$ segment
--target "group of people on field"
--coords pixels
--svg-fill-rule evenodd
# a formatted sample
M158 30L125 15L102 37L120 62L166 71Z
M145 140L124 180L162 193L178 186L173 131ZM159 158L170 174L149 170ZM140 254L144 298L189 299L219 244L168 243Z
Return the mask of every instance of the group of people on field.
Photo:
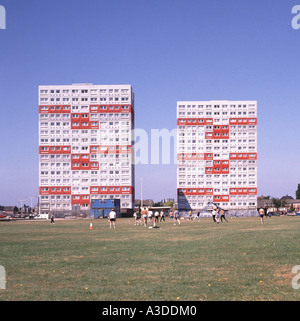
M163 210L160 211L156 210L153 214L153 211L145 207L141 210L142 211L138 210L134 213L135 225L142 225L147 226L147 224L152 224L153 222L153 227L157 227L157 223L160 222L164 221L165 223L165 214ZM175 226L177 222L180 226L180 215L178 210L175 210L174 213L170 210L169 216L169 220L172 219L174 220L174 224Z
M157 227L156 223L160 222L165 221L165 214L163 210L154 212L150 209L145 207L141 210L137 210L134 214L134 225L142 225L146 226L153 223L153 227ZM225 216L225 210L219 208L212 210L212 217L214 222L219 223L224 221L228 222ZM169 213L169 221L173 220L175 226L177 224L180 225L181 223L181 216L178 210L172 211L172 209ZM188 219L190 222L193 218L193 211L189 211L188 215ZM199 210L194 219L200 220L200 212Z
M141 211L137 210L134 214L134 225L142 225L146 226L153 223L153 227L157 227L157 223L160 222L165 221L165 214L163 210L159 212L156 210L153 214L153 211L144 207ZM212 214L213 221L217 223L223 222L224 219L227 223L228 222L225 216L225 210L220 208L216 208L218 209L213 209ZM178 210L172 211L172 209L169 213L169 221L172 220L174 221L174 225L181 225L181 216ZM116 226L116 213L113 209L109 215L110 228L114 227L115 230ZM261 208L258 211L262 225L264 223L263 218L266 213L265 209ZM193 213L194 212L190 211L188 216L188 220L192 220ZM196 217L200 220L200 212L198 212ZM54 219L52 215L51 219L51 223L54 224Z
M148 223L151 224L153 223L153 227L157 227L157 223L160 222L165 221L165 214L163 210L159 212L156 210L153 214L153 211L144 207L141 211L137 210L134 214L134 225L142 225L147 226ZM212 214L213 221L217 223L223 222L224 219L227 223L228 222L225 216L225 210L220 208L216 208L218 209L213 209ZM169 213L169 221L173 219L174 225L181 225L181 216L178 210L172 211L172 209ZM108 219L110 224L110 228L116 228L116 222L117 214L113 208L109 214ZM265 209L261 208L258 210L261 221L263 225L263 218L266 213ZM188 220L192 220L193 213L191 210L189 213ZM54 217L55 216L51 215L51 224L54 224ZM200 212L198 212L196 217L200 220Z
M225 216L225 210L218 208L217 209L213 209L212 214L213 221L217 223L223 222L224 219L227 223L228 222Z
M165 221L165 214L163 210L159 212L157 209L154 213L151 209L145 207L141 210L137 210L134 214L134 225L142 225L147 226L147 224L153 224L153 227L157 227L157 223L160 222ZM224 219L227 223L228 222L225 216L225 210L219 208L213 209L212 214L213 221L217 223L223 222ZM172 211L172 209L169 213L169 221L173 219L174 225L181 225L181 216L178 210ZM117 216L115 210L112 210L109 214L108 218L110 223L110 228L116 228L116 218ZM188 215L188 220L192 220L193 214L191 210ZM194 219L198 218L200 221L200 213L199 211Z

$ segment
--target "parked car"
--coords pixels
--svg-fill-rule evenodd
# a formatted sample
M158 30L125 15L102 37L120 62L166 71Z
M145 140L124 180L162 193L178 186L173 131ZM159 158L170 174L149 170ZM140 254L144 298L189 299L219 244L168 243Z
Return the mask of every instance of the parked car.
M6 218L8 216L4 213L0 214L0 219Z
M282 215L282 212L278 211L274 212L268 212L268 215L271 216L278 216Z
M0 221L11 221L11 216L9 215L5 215L7 214L4 213L0 214Z

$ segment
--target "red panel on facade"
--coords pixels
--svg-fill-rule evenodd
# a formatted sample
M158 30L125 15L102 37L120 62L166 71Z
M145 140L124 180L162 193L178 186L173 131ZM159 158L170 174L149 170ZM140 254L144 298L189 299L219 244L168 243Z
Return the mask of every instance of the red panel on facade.
M71 198L71 204L74 205L76 204L81 205L85 204L90 205L90 195L72 195Z
M70 154L71 152L71 146L39 146L39 154Z
M90 120L90 116L89 113L71 113L71 121L84 121L88 122Z
M90 113L132 113L133 111L133 109L131 105L125 104L127 105L90 105Z
M213 195L213 189L211 188L179 188L177 191L178 195Z
M39 194L42 195L53 195L51 194L60 195L67 195L71 194L71 186L46 186L48 187L44 186L46 187L40 187L39 190Z
M214 125L213 128L212 137L210 138L215 139L229 139L229 126L227 125Z

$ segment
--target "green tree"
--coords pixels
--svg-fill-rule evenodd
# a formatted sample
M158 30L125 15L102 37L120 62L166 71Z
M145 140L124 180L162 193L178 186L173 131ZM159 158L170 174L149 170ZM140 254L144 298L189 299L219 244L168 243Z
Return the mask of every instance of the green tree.
M165 206L168 206L172 208L174 204L174 202L173 201L169 201L165 203Z
M300 199L300 184L298 184L298 188L296 192L296 199Z
M275 208L278 209L281 207L284 207L286 205L286 201L281 199L275 198L273 198L272 201Z

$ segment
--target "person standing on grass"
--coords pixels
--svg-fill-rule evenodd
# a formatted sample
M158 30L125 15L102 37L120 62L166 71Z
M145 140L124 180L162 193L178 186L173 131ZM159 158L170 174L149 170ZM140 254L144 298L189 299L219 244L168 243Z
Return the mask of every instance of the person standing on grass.
M159 222L159 212L156 210L154 214L154 222L157 223Z
M151 209L148 211L149 224L150 223L152 223L153 213Z
M219 223L220 219L220 212L219 207L216 211L216 222Z
M116 227L116 213L114 209L112 209L112 210L109 214L110 230L112 226L112 224L115 230Z
M223 222L223 218L226 222L228 222L226 218L225 217L225 210L222 209L221 212L221 222Z
M153 227L157 227L157 224L159 220L159 212L156 210L154 214L154 219L153 220L154 222Z
M51 219L51 224L55 224L54 219L54 215L52 213L50 217Z
M216 217L215 219L216 215L216 211L217 210L213 209L212 214L213 221L216 222Z
M160 218L161 216L160 221L161 223L163 219L164 223L165 221L165 215L163 209L160 213Z
M192 215L193 213L191 209L189 212L189 216L188 220L191 221L192 219Z
M146 208L145 207L142 211L142 215L144 224L144 226L147 226L147 220L148 212Z
M265 212L263 208L260 208L259 210L259 214L261 222L262 225L264 223L263 219Z
M137 212L137 224L140 225L142 224L141 217L141 209L139 208Z
M138 211L139 210L135 211L133 217L134 215L134 225L138 225Z
M169 221L172 220L173 220L174 215L172 211L172 209L169 214Z
M175 210L174 215L174 224L175 226L177 221L179 225L181 225L180 218L180 214L178 210Z

